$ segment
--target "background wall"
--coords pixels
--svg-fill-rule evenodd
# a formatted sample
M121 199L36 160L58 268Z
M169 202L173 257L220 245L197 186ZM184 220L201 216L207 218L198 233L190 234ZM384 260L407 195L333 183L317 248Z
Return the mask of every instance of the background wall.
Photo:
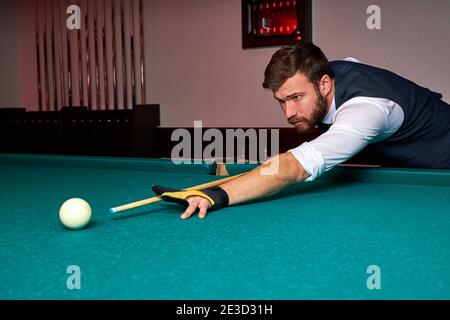
M20 88L20 81L21 77L19 36L20 32L19 27L19 6L17 2L13 1L0 1L0 107L15 107L21 105Z
M257 126L289 127L269 91L264 90L261 85L265 67L277 47L242 50L241 45L241 0L144 0L146 40L146 84L150 92L147 102L161 104L161 123L167 127L192 126L194 120L203 120L203 125L220 127L233 126ZM444 99L450 102L450 38L447 33L450 28L450 0L421 1L417 0L313 0L313 38L315 43L320 46L331 60L352 56L366 63L388 68L425 86L444 94ZM0 1L0 107L25 106L30 110L37 107L37 97L34 84L36 74L33 68L34 53L32 12L20 10L24 4L28 6L35 0ZM367 7L373 3L381 7L381 30L370 30L366 29Z
M150 87L151 99L162 106L161 116L162 124L166 126L193 126L193 120L203 120L203 126L279 126L285 123L279 109L270 93L263 90L262 85L264 68L274 50L270 48L243 50L241 44L241 0L192 0L188 1L166 0L155 0L151 9L152 28L149 36L151 38L149 51L152 74Z
M150 56L152 74L150 88L152 102L162 103L162 124L166 126L192 126L194 120L203 120L203 126L288 126L270 93L261 87L265 67L276 48L241 50L241 0L192 0L188 1L166 0L154 0L149 13L152 27L149 34L151 47L147 51ZM313 41L322 48L330 60L352 56L366 63L388 68L423 85L444 94L446 100L450 102L450 38L448 34L450 27L450 0L421 1L413 0L313 0ZM369 30L366 26L366 9L371 3L381 7L381 30Z
M314 27L316 42L326 53L330 59L339 59L343 57L352 56L361 60L366 63L389 69L435 91L443 93L446 101L450 103L450 1L446 0L421 1L417 0L346 0L342 1L322 0L313 0L315 4ZM381 30L369 30L365 27L367 15L365 13L368 5L377 4L381 9Z

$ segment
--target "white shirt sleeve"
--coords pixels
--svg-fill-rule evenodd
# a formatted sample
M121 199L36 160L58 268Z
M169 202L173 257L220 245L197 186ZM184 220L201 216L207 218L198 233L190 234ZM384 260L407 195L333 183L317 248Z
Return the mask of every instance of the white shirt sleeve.
M327 132L326 132L310 142L306 142L296 148L289 150L311 176L305 181L311 181L315 179L338 164L348 160L359 152L369 144L385 139L394 133L400 126L403 120L401 108L396 104L391 101L384 99L357 97L346 102L336 111L333 123Z

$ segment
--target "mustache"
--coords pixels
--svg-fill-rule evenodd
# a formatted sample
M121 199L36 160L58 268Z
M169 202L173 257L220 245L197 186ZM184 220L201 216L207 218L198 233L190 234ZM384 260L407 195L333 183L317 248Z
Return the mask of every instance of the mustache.
M287 120L289 124L294 125L298 122L302 121L304 122L308 122L308 118L307 120L306 118L302 116L300 117L293 116L288 119Z

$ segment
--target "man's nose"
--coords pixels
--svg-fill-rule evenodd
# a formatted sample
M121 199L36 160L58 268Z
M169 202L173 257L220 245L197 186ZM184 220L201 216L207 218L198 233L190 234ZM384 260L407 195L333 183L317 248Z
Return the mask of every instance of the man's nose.
M297 111L294 105L295 104L290 101L287 101L285 104L285 115L287 119L288 119L296 115Z

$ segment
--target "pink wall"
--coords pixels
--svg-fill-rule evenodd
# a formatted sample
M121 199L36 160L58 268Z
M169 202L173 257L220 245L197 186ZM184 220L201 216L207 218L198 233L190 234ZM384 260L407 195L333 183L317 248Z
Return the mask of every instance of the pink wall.
M29 31L35 29L35 20L36 0L20 0L18 2L20 7L19 16L19 20L20 22L18 32L20 36L19 38L20 58L20 89L21 105L27 107L27 110L32 111L38 110L38 90L36 84L38 82L37 65L37 61L34 57L36 52L36 40L34 32Z
M19 16L18 3L15 1L0 1L0 107L18 107L22 105L20 95L20 49Z
M442 93L445 101L450 102L450 0L421 1L401 0L347 0L343 1L325 0L314 0L314 28L316 41L326 53L330 59L338 59L349 56L357 58L366 63L389 69L435 91ZM366 10L368 5L377 4L381 10L381 30L370 30L365 26L367 17Z
M36 57L35 59L36 49L34 31L34 12L35 0L21 0L19 1L0 1L0 92L0 107L22 107L26 106L28 111L37 110L38 106Z
M203 126L285 126L285 121L271 94L262 88L263 74L266 65L275 48L245 50L241 49L241 0L191 0L187 1L169 0L154 0L146 18L150 20L150 28L147 52L150 63L150 102L161 103L161 120L163 126L193 126L193 120L203 120Z

